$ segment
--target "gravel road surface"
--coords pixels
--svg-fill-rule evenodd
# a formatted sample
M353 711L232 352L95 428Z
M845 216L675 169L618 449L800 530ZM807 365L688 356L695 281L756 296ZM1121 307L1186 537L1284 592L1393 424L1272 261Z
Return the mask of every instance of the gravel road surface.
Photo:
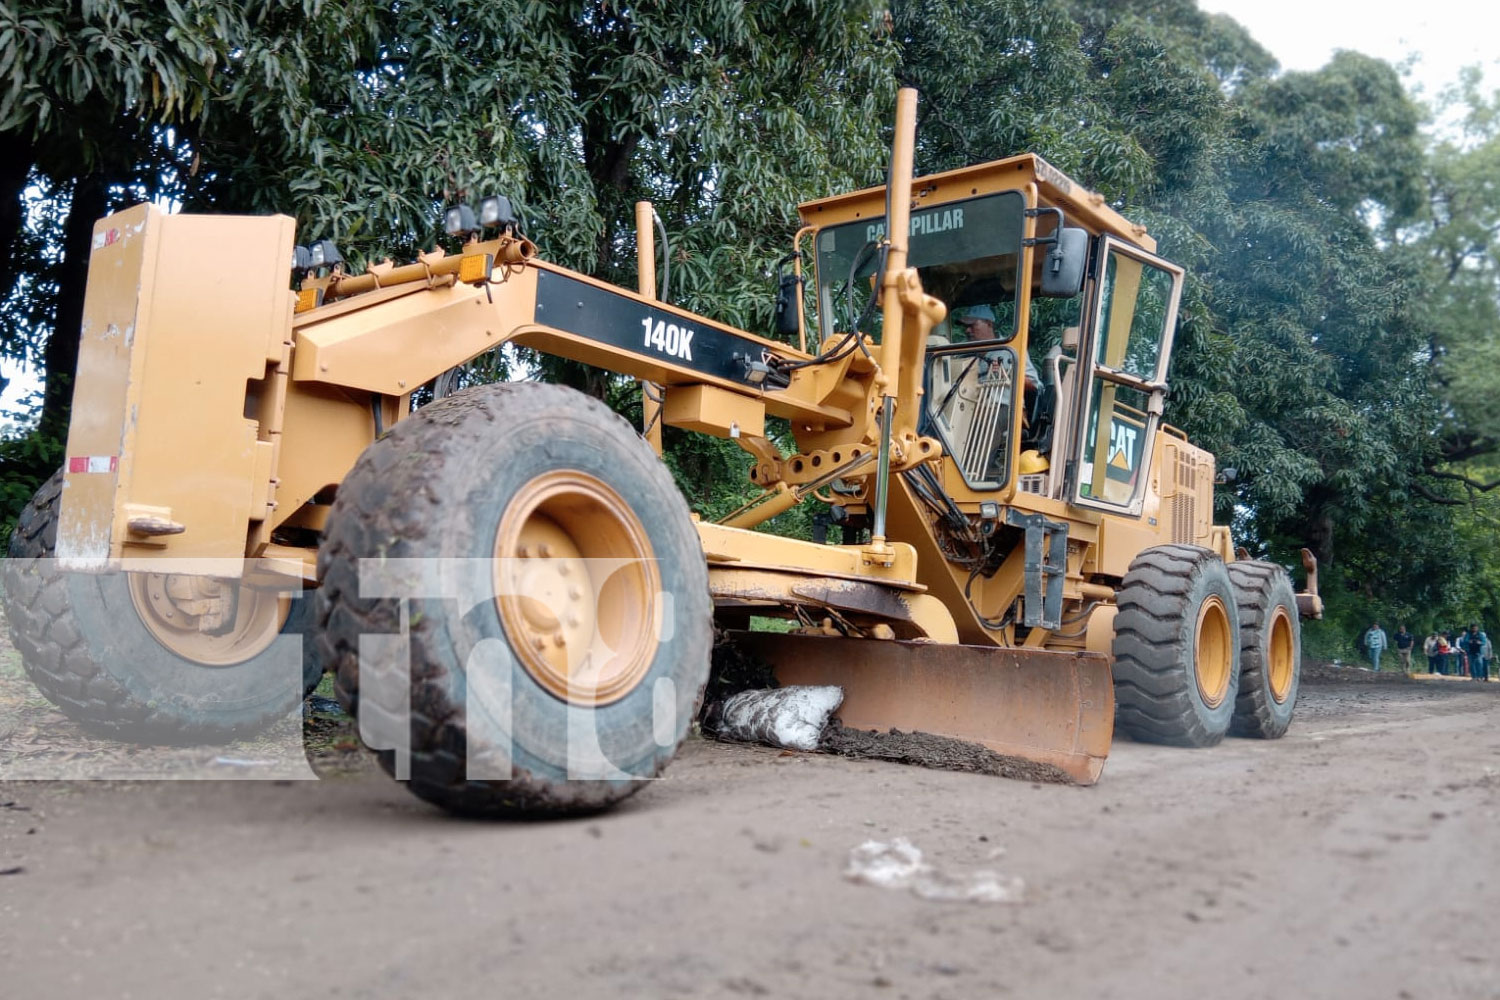
M1311 671L1293 732L1277 743L1234 739L1210 751L1181 751L1119 741L1097 787L1065 787L692 740L664 778L608 816L560 823L491 824L454 820L422 804L353 754L325 753L321 781L0 782L0 874L0 917L0 996L16 1000L78 998L745 997L1500 998L1500 684L1374 682L1365 671ZM900 837L915 845L941 885L964 887L981 871L1025 890L1015 902L951 902L846 878L852 848Z

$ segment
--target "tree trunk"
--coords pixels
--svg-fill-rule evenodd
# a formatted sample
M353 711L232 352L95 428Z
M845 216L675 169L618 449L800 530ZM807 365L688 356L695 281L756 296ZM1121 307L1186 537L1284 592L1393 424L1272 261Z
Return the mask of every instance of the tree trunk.
M11 133L0 144L0 303L8 298L13 289L19 270L17 240L25 221L24 192L34 160L34 145Z
M107 212L108 204L108 182L101 174L87 174L76 179L63 238L63 258L59 268L58 294L53 330L47 341L44 354L46 368L44 401L39 430L43 435L63 439L66 435L74 379L77 367L84 298L94 223Z
M583 154L586 168L593 183L598 207L605 223L597 237L598 261L593 273L607 280L613 279L617 263L614 252L615 231L611 220L622 217L629 205L629 194L631 187L631 159L640 141L641 134L631 131L617 140L611 138L611 123L594 117L585 123Z
M1314 553L1318 560L1320 567L1332 567L1334 563L1334 524L1332 516L1320 505L1311 516L1307 528L1307 538L1308 546Z

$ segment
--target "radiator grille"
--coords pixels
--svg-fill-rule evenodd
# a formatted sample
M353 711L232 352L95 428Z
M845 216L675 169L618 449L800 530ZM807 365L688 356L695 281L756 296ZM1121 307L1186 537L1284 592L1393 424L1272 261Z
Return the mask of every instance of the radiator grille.
M1197 466L1192 456L1174 448L1177 452L1174 476L1174 489L1171 501L1172 533L1173 542L1192 543L1196 540L1197 502Z

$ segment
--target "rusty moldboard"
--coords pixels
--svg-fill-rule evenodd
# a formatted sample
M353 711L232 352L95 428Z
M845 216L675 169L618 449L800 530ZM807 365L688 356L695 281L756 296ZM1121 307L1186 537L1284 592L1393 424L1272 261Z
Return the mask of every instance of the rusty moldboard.
M779 684L837 684L845 689L845 701L837 714L847 728L918 731L979 744L997 753L1056 766L1080 784L1096 783L1110 748L1115 713L1110 661L1102 654L770 633L737 633L734 640L773 667Z

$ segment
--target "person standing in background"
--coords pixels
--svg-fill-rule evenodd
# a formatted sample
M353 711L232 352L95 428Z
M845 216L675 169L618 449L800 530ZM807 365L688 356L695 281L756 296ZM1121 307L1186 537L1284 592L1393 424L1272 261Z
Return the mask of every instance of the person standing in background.
M1372 663L1372 669L1376 672L1380 672L1380 664L1381 654L1388 644L1387 636L1376 620L1363 636L1365 649Z
M1394 645L1398 653L1403 672L1409 677L1412 673L1412 650L1414 643L1414 637L1407 629L1406 625L1401 623L1394 637Z
M1461 641L1468 659L1470 678L1474 680L1487 680L1487 672L1485 668L1483 657L1484 648L1488 641L1487 635L1481 631L1477 623L1471 625Z
M1439 673L1440 661L1438 648L1439 636L1435 633L1430 633L1424 641L1423 652L1427 659L1429 675Z

